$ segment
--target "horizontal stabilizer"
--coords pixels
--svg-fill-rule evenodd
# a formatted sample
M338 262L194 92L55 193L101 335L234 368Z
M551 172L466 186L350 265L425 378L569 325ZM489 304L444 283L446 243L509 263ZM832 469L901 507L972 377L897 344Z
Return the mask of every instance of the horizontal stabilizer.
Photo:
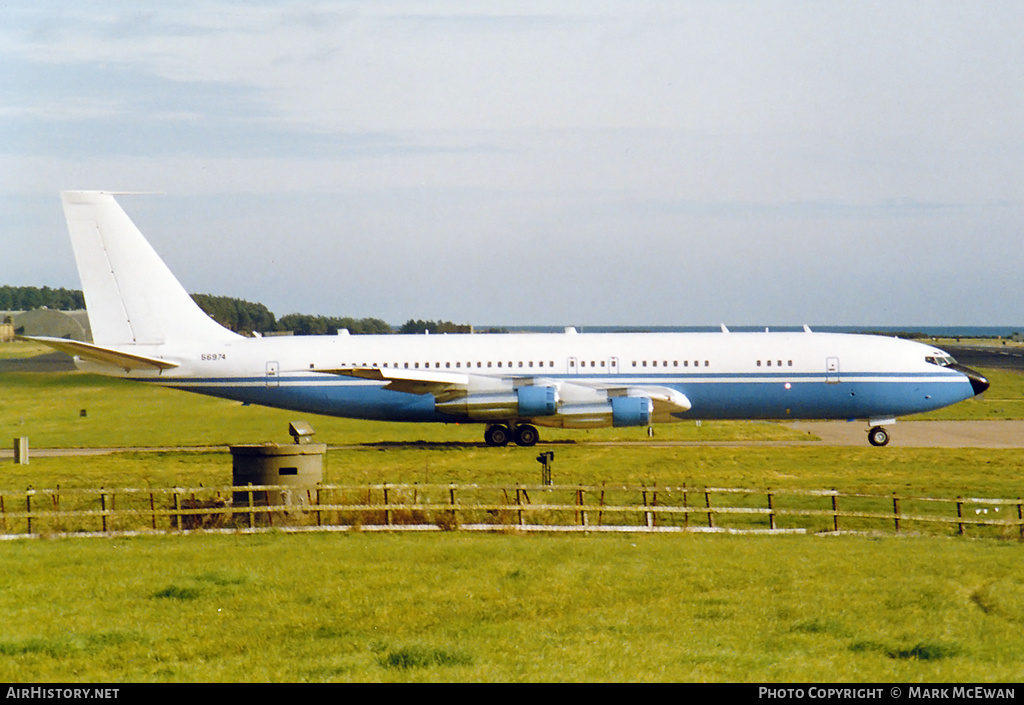
M24 336L23 339L38 342L65 353L92 361L119 367L129 371L136 369L153 369L164 370L179 367L178 363L160 359L124 352L87 343L68 339L36 336Z

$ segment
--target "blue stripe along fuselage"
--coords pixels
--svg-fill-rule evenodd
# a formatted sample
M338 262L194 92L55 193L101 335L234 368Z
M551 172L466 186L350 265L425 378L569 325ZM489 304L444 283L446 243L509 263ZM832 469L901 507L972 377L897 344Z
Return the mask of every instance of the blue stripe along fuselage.
M944 407L974 396L968 377L952 370L937 369L929 373L879 373L845 374L839 382L827 381L825 375L794 374L694 374L688 375L616 374L615 382L631 386L657 385L670 387L684 393L693 406L690 411L674 414L677 419L779 419L821 418L842 419L908 415ZM416 422L455 422L468 420L455 415L436 412L432 394L412 394L385 389L383 385L322 374L284 374L270 383L263 377L149 379L150 383L238 401L308 413L376 420ZM550 375L544 379L586 385L589 379L585 376ZM607 388L610 380L604 377L594 381Z

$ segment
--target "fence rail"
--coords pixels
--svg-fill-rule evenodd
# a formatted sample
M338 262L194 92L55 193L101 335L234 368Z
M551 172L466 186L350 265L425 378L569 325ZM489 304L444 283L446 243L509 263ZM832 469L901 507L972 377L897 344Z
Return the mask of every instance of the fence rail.
M324 485L304 489L272 486L165 488L32 489L0 492L0 535L7 537L99 533L152 532L269 527L306 529L552 531L706 531L819 532L894 531L1024 539L1024 500L961 497L947 498L851 493L828 490L761 489L627 485L566 485L386 484Z

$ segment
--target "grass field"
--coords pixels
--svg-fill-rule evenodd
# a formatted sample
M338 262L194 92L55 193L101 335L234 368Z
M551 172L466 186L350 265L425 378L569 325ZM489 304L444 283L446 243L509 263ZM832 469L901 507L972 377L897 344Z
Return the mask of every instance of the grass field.
M729 536L698 534L572 536L434 534L393 535L352 532L333 534L188 535L106 539L0 541L0 680L9 682L264 681L681 681L1016 682L1024 678L1024 544L1013 540L900 536ZM606 447L585 442L615 438L644 439L643 428L600 431L546 431L545 438L578 442L555 445L555 482L632 482L906 493L1014 497L1024 493L1024 460L1018 450L780 447ZM10 437L29 436L33 447L207 445L287 440L285 428L294 415L87 376L20 373L1 375L0 424ZM352 447L327 454L327 482L535 482L540 475L534 449L480 447L478 427L371 424L313 417L319 440ZM222 452L165 452L32 460L29 466L4 465L0 488L224 484L230 477L230 456ZM1024 391L1022 376L989 371L994 385L985 398L956 406L963 418L1021 417ZM794 431L775 423L658 426L658 439L792 438Z
M0 672L1 681L796 681L1015 682L1021 680L1024 643L1024 549L1011 542L851 537L732 537L696 535L578 538L488 535L378 535L346 534L156 537L133 539L37 541L2 545Z

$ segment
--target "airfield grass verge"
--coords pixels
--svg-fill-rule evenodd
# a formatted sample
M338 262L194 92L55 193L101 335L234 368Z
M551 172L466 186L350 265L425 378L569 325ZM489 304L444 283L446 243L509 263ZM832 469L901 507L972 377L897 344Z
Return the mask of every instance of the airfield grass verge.
M666 681L1020 681L1024 641L1024 547L1020 543L923 538L875 539L868 537L729 537L704 535L575 537L479 535L371 535L354 532L341 534L154 537L109 540L75 539L0 544L0 559L7 568L0 578L0 680L9 681Z
M516 534L376 534L353 531L333 534L188 535L0 542L0 679L10 682L211 681L685 681L1016 682L1024 676L1019 657L1024 643L1024 544L1017 541L919 536L724 536L708 534L563 536ZM610 429L590 432L543 430L555 453L555 482L810 489L948 496L1020 497L1024 460L1018 450L788 447L605 447L586 440L643 439L645 429ZM293 414L80 374L0 374L5 396L0 421L8 436L30 436L33 447L218 445L280 441ZM511 483L538 481L537 449L481 447L479 426L378 424L312 417L318 440L349 447L327 453L326 483L420 482ZM29 466L4 465L0 489L222 485L230 482L231 457L226 451L168 452L32 459ZM777 424L683 424L659 426L657 440L790 439L795 432ZM956 405L967 418L989 418L989 398ZM1006 394L1023 397L1018 374Z

